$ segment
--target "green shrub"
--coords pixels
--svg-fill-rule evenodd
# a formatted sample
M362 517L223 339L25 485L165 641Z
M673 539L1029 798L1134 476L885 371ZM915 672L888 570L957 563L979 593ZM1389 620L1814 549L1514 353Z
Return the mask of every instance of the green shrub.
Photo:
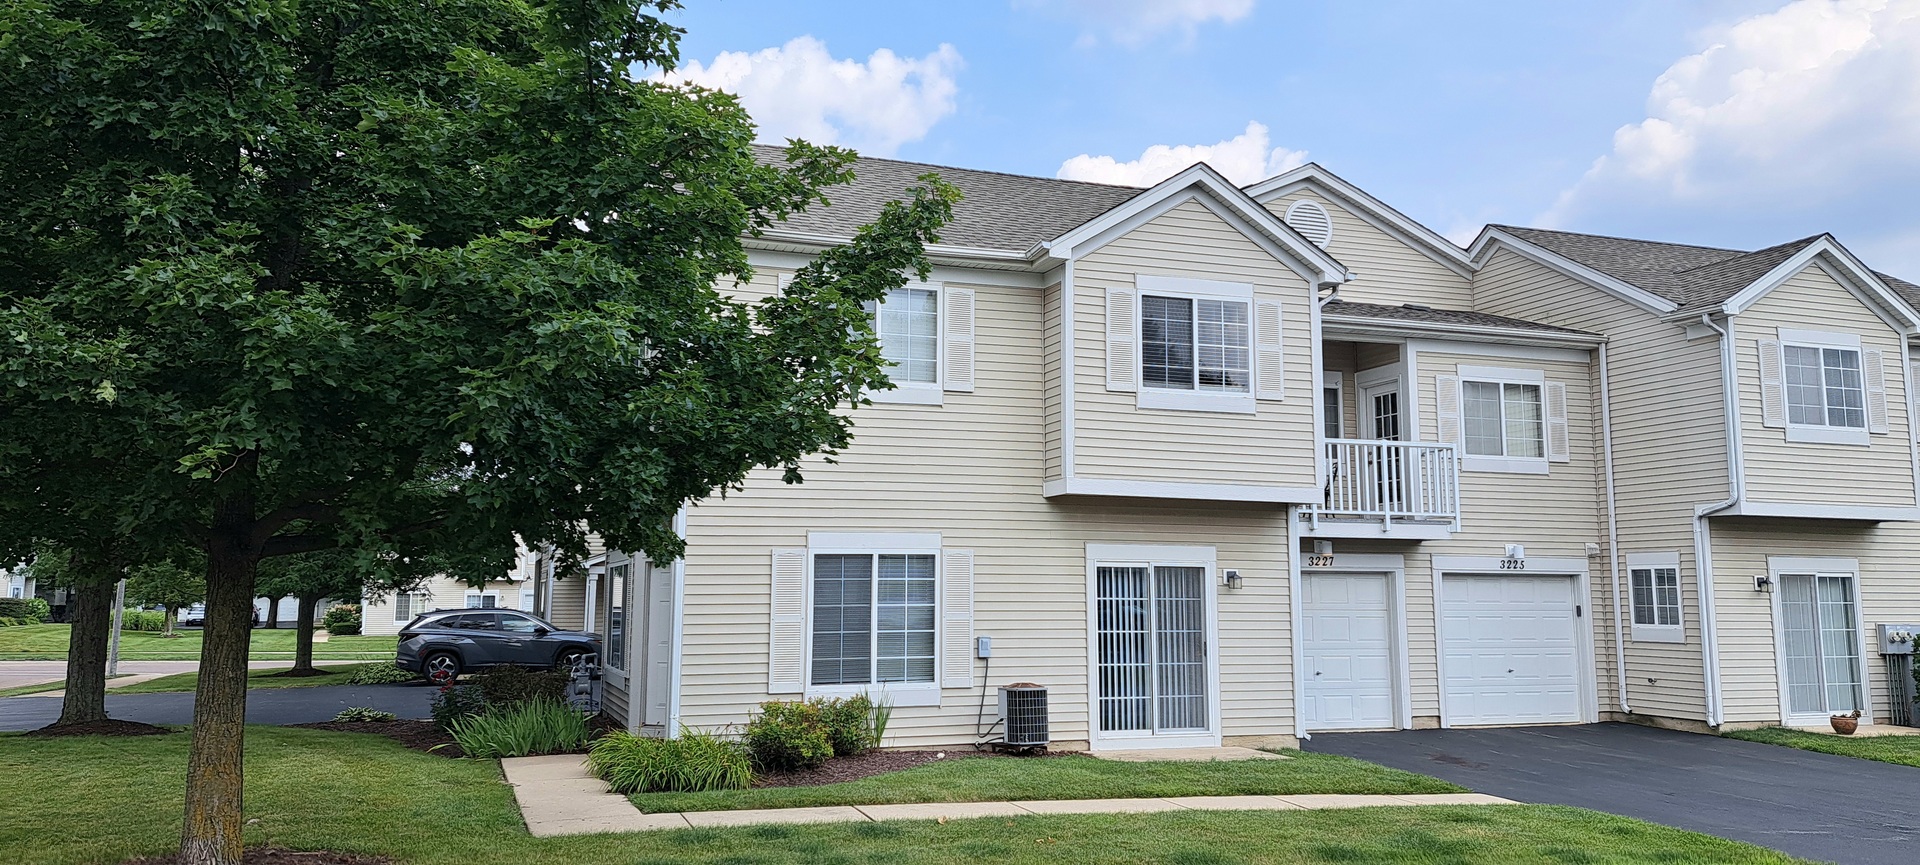
M397 716L393 713L366 707L349 707L336 714L332 720L336 722L388 722L396 720Z
M122 631L158 632L163 631L165 627L166 617L164 613L156 611L150 611L130 608L122 611Z
M450 731L459 722L484 714L489 706L477 685L449 683L439 689L431 705L431 717L439 728Z
M0 598L0 618L12 619L18 624L37 624L43 622L50 615L50 609L45 601L37 598L8 598Z
M563 670L545 670L513 665L504 665L490 668L474 676L472 680L479 688L486 703L494 707L507 707L538 700L565 703L571 674Z
M667 739L639 736L622 731L611 732L592 743L587 763L591 772L608 783L611 791L624 795L645 792L694 792L747 789L752 781L750 758L742 746L709 733L697 733L683 728L679 739Z
M362 633L362 615L360 606L352 604L343 604L329 608L322 618L322 626L330 635L345 636L354 636Z
M28 623L21 620L9 617L0 616L0 627L13 627Z
M853 756L867 751L877 743L873 731L873 704L865 694L838 699L817 699L811 702L817 706L819 717L832 747L834 756Z
M389 661L359 665L346 678L346 684L359 685L391 684L408 682L420 678L418 674L403 669L393 662Z
M821 718L820 706L815 703L769 701L761 705L762 713L747 724L745 740L755 768L760 771L787 771L817 767L834 755L833 746Z
M495 709L476 716L453 720L449 731L466 756L477 758L499 758L577 752L587 744L591 735L587 716L559 702L541 699Z

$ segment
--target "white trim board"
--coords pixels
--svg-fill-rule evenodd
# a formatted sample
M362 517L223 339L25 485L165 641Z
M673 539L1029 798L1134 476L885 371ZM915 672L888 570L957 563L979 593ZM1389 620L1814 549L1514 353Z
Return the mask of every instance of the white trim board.
M1282 504L1310 504L1322 501L1322 492L1316 488L1214 483L1163 482L1142 480L1067 477L1043 483L1043 494L1048 498L1071 495L1128 497L1204 501L1225 501Z
M1505 359L1571 363L1585 365L1591 362L1592 351L1588 349L1576 349L1545 346L1529 346L1464 342L1439 339L1409 339L1406 344L1412 349L1419 352Z

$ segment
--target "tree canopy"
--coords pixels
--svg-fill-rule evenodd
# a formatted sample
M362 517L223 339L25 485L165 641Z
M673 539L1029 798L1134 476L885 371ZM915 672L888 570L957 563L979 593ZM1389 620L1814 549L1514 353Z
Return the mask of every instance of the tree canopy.
M518 536L580 551L587 531L663 562L680 554L673 513L765 466L797 479L801 458L848 444L853 419L838 409L887 384L862 305L929 267L925 254L958 194L932 177L847 244L818 256L775 298L743 304L718 289L750 271L742 239L823 198L849 175L851 153L793 142L784 165L755 160L753 122L730 95L646 79L677 60L679 32L659 18L674 0L455 0L451 2L18 0L0 8L0 271L0 558L21 554L33 535L63 542L118 536L161 547L185 540L207 553L209 610L188 777L183 862L238 862L247 620L259 560L340 546L371 563L443 555L467 573L506 569Z

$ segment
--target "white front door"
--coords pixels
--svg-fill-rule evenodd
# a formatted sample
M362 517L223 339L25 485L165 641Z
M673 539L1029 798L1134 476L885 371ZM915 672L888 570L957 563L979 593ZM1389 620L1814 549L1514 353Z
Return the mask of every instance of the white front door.
M1475 725L1576 723L1582 720L1580 642L1578 638L1577 580L1562 576L1448 575L1442 578L1440 638L1443 672L1443 701L1448 725Z
M1390 574L1315 574L1304 575L1302 614L1305 690L1304 723L1308 730L1394 728L1395 673Z

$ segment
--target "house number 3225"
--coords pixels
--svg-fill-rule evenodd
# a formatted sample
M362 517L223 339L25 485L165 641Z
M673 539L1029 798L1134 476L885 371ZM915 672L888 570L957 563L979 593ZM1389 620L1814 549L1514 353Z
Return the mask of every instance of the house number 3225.
M1500 560L1500 569L1505 570L1525 570L1525 560L1516 558L1508 558Z

